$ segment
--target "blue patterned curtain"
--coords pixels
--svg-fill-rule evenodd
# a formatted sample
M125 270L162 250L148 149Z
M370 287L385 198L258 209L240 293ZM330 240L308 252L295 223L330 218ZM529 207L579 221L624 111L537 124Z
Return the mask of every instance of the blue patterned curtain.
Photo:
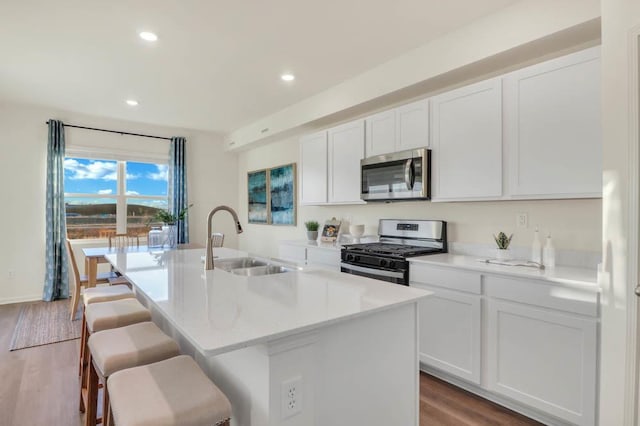
M187 140L183 137L172 137L170 144L169 175L169 209L171 213L177 215L188 206L187 181L186 156L185 145ZM189 243L188 219L177 222L177 244Z
M68 298L69 294L67 248L66 250L66 233L64 191L64 167L65 147L64 126L61 121L49 120L47 159L46 204L46 271L43 296L43 300L48 301L59 299Z

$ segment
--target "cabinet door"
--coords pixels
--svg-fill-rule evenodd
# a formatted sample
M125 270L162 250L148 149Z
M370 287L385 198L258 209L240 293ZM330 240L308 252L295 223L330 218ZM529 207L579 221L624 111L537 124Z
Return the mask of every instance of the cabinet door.
M400 151L417 148L429 147L429 100L425 99L396 108L397 136L396 150Z
M434 201L468 199L494 199L502 197L502 154L501 83L500 79L492 79L439 95L431 99L432 123L432 153Z
M360 197L361 188L360 161L364 156L364 120L358 120L328 130L329 176L329 203L336 203L355 204L363 203Z
M390 153L396 151L396 117L395 110L390 110L377 114L373 115L365 119L366 129L365 135L366 143L366 157Z
M434 292L432 296L422 299L419 303L419 335L420 361L425 364L439 369L473 383L480 384L481 354L481 296L446 290L440 288L411 283L411 286L425 289Z
M595 425L596 387L596 320L513 303L490 299L488 305L488 385L490 390L546 412L577 425Z
M509 193L526 198L559 198L601 196L602 188L602 144L599 47L597 47L529 67L507 75L504 80L505 104L505 141L509 154Z
M309 247L307 250L307 264L321 267L337 271L340 271L341 254L338 248L333 249Z
M323 131L315 134L304 136L300 142L300 204L323 204L327 202L327 132Z

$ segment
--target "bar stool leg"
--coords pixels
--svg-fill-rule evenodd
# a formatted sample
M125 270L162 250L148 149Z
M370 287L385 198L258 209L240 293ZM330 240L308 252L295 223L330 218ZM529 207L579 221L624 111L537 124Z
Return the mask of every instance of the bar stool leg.
M92 363L91 354L89 354L89 362L87 366L88 371L87 378L87 386L86 390L87 400L85 404L85 417L86 415L85 424L87 426L96 426L98 394L99 382L99 378L95 368Z
M79 365L79 369L78 373L79 377L83 377L83 363L84 359L83 359L86 348L87 337L86 334L87 330L86 329L86 319L84 313L84 309L83 311L81 331L80 350Z

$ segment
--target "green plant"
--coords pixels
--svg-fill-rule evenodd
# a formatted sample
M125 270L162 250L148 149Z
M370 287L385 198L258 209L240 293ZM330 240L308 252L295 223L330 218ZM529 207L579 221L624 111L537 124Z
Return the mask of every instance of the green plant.
M172 225L179 221L184 219L186 215L189 208L193 206L193 204L191 204L181 210L177 215L171 213L167 210L160 210L155 214L154 219L160 222L162 222L168 225Z
M307 230L308 231L318 231L319 227L319 223L316 221L308 221L304 223Z
M499 249L501 249L506 250L510 244L513 234L511 234L508 238L504 232L500 232L497 236L495 235L494 234L494 239Z

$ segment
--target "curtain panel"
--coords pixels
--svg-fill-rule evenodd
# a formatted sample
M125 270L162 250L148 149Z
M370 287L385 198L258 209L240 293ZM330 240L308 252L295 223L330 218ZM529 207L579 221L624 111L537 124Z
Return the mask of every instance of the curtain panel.
M68 261L66 243L66 223L64 197L64 169L65 145L64 124L57 120L49 120L47 158L46 199L46 271L43 296L44 301L69 298Z
M185 151L186 139L183 137L172 137L170 144L169 175L169 207L170 213L177 215L182 211L188 207L187 181L186 158L186 149ZM188 217L177 222L177 244L184 244L189 242Z

